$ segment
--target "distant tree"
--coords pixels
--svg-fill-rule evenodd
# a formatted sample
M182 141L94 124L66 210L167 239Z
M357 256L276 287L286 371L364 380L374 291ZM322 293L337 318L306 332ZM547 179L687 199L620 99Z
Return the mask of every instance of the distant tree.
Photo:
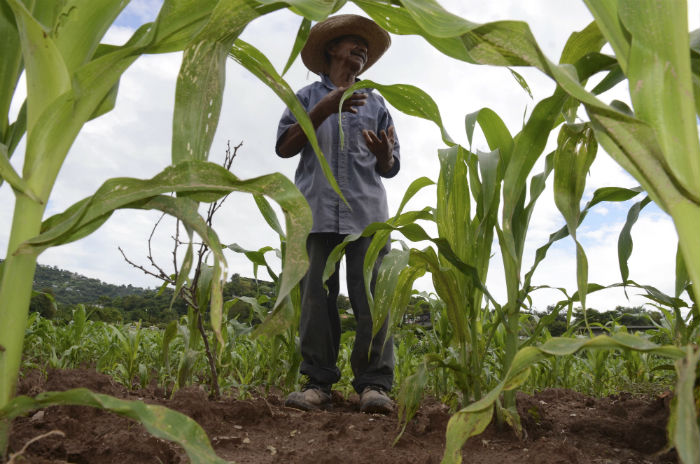
M37 312L44 318L52 319L56 316L57 308L53 299L53 294L52 290L47 288L48 289L43 289L32 297L30 301L30 312Z

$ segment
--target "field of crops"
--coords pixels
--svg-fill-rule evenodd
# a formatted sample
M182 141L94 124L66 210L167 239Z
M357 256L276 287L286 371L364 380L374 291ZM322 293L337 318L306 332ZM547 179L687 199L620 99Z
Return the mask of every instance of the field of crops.
M362 462L375 445L381 447L385 462L437 462L444 449L444 430L451 414L465 403L459 384L461 376L453 353L443 348L451 335L444 311L433 311L431 329L407 324L396 333L397 395L410 390L411 377L427 357L439 357L445 364L427 371L420 403L406 426L401 417L369 416L358 413L358 399L348 381L353 332L345 332L341 347L340 363L344 381L336 385L332 412L304 413L282 407L282 397L298 384L298 354L293 331L271 338L252 338L249 326L232 319L224 327L226 345L218 372L222 398L212 400L201 386L209 384L207 362L201 343L190 349L186 317L174 331L136 325L115 325L87 320L84 308L77 309L70 324L57 324L33 313L27 333L19 393L33 396L42 392L84 387L96 392L168 406L193 418L207 431L218 456L237 462L325 462L318 455L348 463ZM547 360L535 366L517 399L523 437L518 437L508 428L493 427L467 443L462 454L468 462L499 462L527 457L541 463L570 462L677 462L674 452L666 452L666 424L675 375L663 357L631 351L589 350L580 354ZM117 463L129 458L136 463L156 455L163 463L185 460L181 448L152 438L140 427L130 427L126 419L80 407L59 407L15 421L10 447L17 450L30 439L59 429L68 436L45 436L24 454L31 460ZM499 380L488 373L500 370L498 341L487 353L484 387L493 388ZM669 341L670 331L659 329L648 337L657 342ZM626 333L625 327L612 323L605 329L611 333ZM545 330L535 341L538 345L551 338ZM379 445L366 442L369 435Z
M292 182L280 173L240 180L230 169L207 161L221 110L226 60L230 57L276 93L299 121L331 186L346 201L319 146L310 120L289 86L263 53L238 37L247 24L285 7L302 17L288 62L296 60L312 23L340 10L345 0L165 0L155 21L138 28L123 46L100 43L126 3L120 0L71 0L61 3L0 0L0 155L2 188L11 188L16 197L6 256L0 267L0 457L11 462L122 462L126 459L168 462L366 462L368 452L379 462L677 462L700 463L700 238L700 145L697 122L700 111L700 31L689 32L686 0L584 0L594 20L583 30L571 33L557 62L545 56L525 22L503 20L479 25L445 11L435 0L351 1L390 34L422 36L437 52L470 64L508 67L524 90L529 86L511 67L532 67L556 84L552 95L536 103L515 134L491 108L470 109L464 120L468 147L455 142L444 127L439 108L426 92L408 83L387 85L363 79L347 90L374 88L395 110L433 122L440 131L443 147L435 147L439 178L419 177L408 187L398 210L387 222L370 224L361 235L374 237L365 260L365 282L370 282L373 262L390 235L396 242L381 264L374 294L367 294L375 329L387 322L395 338L397 415L386 418L357 414L357 399L346 379L335 386L335 413L304 414L282 408L279 397L300 385L296 324L300 309L298 284L309 266L304 245L312 224L309 206ZM151 271L187 303L188 315L163 328L91 322L84 308L76 309L69 324L59 325L28 311L37 257L48 248L73 242L93 233L119 209L155 210L177 218L175 272ZM107 180L95 193L54 216L45 217L57 176L84 123L113 109L122 73L141 55L183 51L173 114L172 164L150 179L124 177ZM638 290L661 315L651 331L630 334L622 324L610 324L597 336L587 316L587 295L606 289L589 278L587 254L576 232L589 211L609 203L635 199L619 237L618 258L621 282L610 286ZM652 201L673 220L678 236L675 291L670 294L630 279L631 232L642 208ZM280 242L255 251L222 243L212 225L212 217L230 192L249 193ZM262 323L251 325L228 316L232 304L221 296L227 270L225 251L243 254L257 267L267 268L276 288L273 297L241 298ZM566 290L545 316L532 313L533 275L556 241L573 241L576 290ZM525 263L524 248L534 207L550 181L555 203L566 223ZM588 173L599 151L605 151L640 184L637 188L603 187L582 205ZM431 322L429 330L402 323L410 298L422 298ZM504 272L506 295L496 299L485 284L496 259ZM27 97L13 122L8 114L21 75L27 82ZM339 366L348 380L352 331L344 332ZM437 189L434 205L411 209L417 193L430 185ZM619 85L630 89L628 101L603 102L605 92ZM565 315L566 333L553 338L546 327L557 315ZM353 234L332 252L325 268L329 277ZM422 276L430 277L435 293L416 295L413 285ZM25 148L21 171L10 162L17 147ZM281 221L269 200L278 204L285 218ZM279 258L281 273L267 261ZM484 144L476 142L475 131L482 132ZM143 452L128 455L130 444ZM557 148L544 152L550 139Z

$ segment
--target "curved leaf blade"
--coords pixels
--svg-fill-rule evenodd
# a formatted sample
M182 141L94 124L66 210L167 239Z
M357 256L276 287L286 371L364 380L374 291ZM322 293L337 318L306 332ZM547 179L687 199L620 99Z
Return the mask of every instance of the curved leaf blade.
M238 38L229 53L232 58L252 73L275 92L284 102L290 110L305 133L314 151L326 178L335 191L346 204L348 204L344 197L328 163L319 146L313 125L306 112L293 91L286 82L281 78L267 58L259 50Z
M283 77L292 65L300 53L305 44L308 37L311 25L311 21L307 18L303 18L298 31L294 44L287 62L280 76Z
M183 447L193 464L226 464L226 461L216 456L203 429L192 419L178 412L159 405L150 405L140 401L129 401L102 394L92 392L84 387L60 392L50 392L42 393L33 398L25 396L19 396L10 401L0 412L0 418L11 419L35 409L39 409L51 406L74 405L96 407L140 422L153 436L174 442Z
M348 88L344 93L338 107L340 114L343 102L356 90L369 88L376 89L392 106L408 115L415 116L434 122L440 129L443 141L446 145L451 146L456 145L447 132L442 122L440 112L434 100L425 92L419 88L411 85L405 84L382 85L370 80L361 80ZM342 128L342 122L339 117L340 144L343 145L344 141L344 136Z

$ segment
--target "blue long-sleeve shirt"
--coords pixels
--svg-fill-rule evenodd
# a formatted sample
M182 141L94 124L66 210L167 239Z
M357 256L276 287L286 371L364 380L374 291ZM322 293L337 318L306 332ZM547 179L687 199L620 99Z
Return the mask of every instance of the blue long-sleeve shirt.
M390 172L381 175L376 167L376 156L368 149L361 130L373 130L378 136L381 130L388 131L393 122L382 97L368 89L364 89L368 96L365 105L357 107L358 113L342 112L342 120L345 142L341 149L338 125L338 113L331 114L315 131L320 147L328 162L342 192L349 204L350 209L334 191L325 177L311 145L307 143L303 148L295 176L295 183L311 207L313 219L312 232L331 232L343 234L360 233L369 223L386 221L388 217L388 207L386 194L381 178L395 176L400 168L399 142L394 131L394 165ZM321 75L321 81L308 85L297 92L297 96L307 113L327 94L336 88L327 75ZM288 129L297 122L289 109L285 109L278 127L276 149L278 156L280 141Z

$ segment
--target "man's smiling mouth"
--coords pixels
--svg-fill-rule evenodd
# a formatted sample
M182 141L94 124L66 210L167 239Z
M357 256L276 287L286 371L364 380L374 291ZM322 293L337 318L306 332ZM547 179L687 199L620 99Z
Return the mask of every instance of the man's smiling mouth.
M351 55L354 55L359 57L362 58L364 64L365 63L367 62L367 54L361 51L356 50L352 50L354 51L351 51Z

